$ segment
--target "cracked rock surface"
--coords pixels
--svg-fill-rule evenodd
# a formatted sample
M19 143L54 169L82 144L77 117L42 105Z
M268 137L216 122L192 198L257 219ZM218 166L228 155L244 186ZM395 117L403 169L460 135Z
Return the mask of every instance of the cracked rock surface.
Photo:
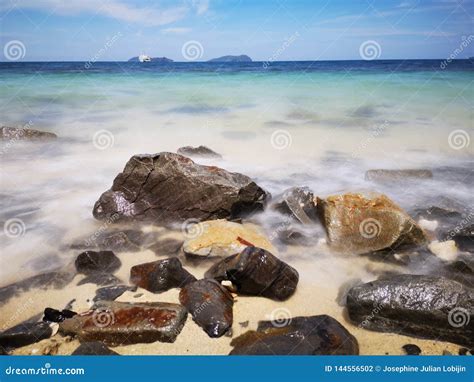
M187 157L177 154L165 152L159 154L147 155L136 155L131 158L126 165L123 172L116 177L110 190L104 192L94 206L93 213L94 217L99 220L112 219L116 221L136 221L158 223L167 223L189 219L208 220L224 218L233 219L263 210L268 194L247 176L237 173L233 173L214 166L205 166L197 164Z

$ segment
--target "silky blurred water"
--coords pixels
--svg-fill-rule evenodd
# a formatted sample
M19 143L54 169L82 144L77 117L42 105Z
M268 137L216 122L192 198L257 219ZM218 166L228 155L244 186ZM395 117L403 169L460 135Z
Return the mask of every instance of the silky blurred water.
M52 267L70 256L64 249L71 241L97 227L91 212L94 203L133 154L172 151L183 145L206 145L223 155L222 161L202 161L250 175L275 196L289 186L309 186L320 196L350 190L371 189L384 192L407 209L441 196L450 198L471 209L474 204L472 177L474 148L473 137L473 96L474 64L468 60L455 60L442 70L437 60L392 61L297 62L275 62L266 67L261 63L218 64L202 63L175 63L168 65L153 63L94 63L87 69L85 63L0 63L0 124L10 126L23 126L55 132L60 138L57 142L44 144L26 144L19 142L4 142L1 151L1 222L19 218L25 225L19 237L1 233L1 283ZM410 184L384 186L364 180L364 171L373 168L422 168L435 169L435 179Z

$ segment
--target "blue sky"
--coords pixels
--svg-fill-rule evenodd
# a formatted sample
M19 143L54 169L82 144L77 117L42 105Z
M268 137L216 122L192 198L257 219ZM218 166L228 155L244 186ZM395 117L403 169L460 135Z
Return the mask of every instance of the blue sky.
M367 41L375 41L379 47L378 57L382 59L411 58L446 58L474 33L474 0L377 0L342 1L320 0L174 0L0 0L0 42L3 48L11 41L20 41L25 47L24 61L47 60L125 60L142 52L155 56L164 56L183 62L182 46L189 41L197 41L202 47L198 60L205 60L225 54L248 54L255 60L321 60L360 59L360 46ZM474 42L463 49L458 58L474 56Z

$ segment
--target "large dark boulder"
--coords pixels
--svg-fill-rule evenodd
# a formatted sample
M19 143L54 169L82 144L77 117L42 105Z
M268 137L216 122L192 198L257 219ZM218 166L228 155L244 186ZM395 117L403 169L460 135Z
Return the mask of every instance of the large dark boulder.
M203 279L191 283L182 288L179 295L180 302L191 314L195 322L211 337L219 337L225 334L231 328L233 321L233 297L227 289L214 280Z
M420 246L426 243L426 238L424 232L408 214L386 196L382 194L359 194L350 193L332 196L323 199L318 198L317 205L322 221L327 233L328 243L334 250L345 253L354 254L364 254L386 249L407 248Z
M81 344L78 348L76 348L72 354L73 355L119 355L119 354L112 350L107 347L107 346L100 342L86 342Z
M230 256L217 263L206 272L205 277L215 279L219 281L227 280L232 282L236 286L237 292L243 294L261 296L277 300L284 300L288 298L295 292L299 279L299 274L295 269L279 259L269 252L263 249L255 247L248 247L239 254Z
M152 155L136 155L131 158L126 165L124 171L115 178L112 188L104 193L95 204L93 211L94 217L101 220L114 218L113 222L122 221L137 221L159 223L164 223L189 219L208 220L223 218L237 218L255 212L263 210L268 194L248 177L238 173L232 173L217 167L200 165L195 163L187 157L177 154L164 152Z
M179 259L175 257L161 260L137 265L132 267L130 279L131 283L154 293L158 293L166 291L173 288L180 288L192 282L196 281L196 278L185 269L183 267Z
M176 304L156 302L150 303L125 303L102 301L95 304L89 311L79 314L60 323L60 332L65 335L77 336L81 342L94 341L99 341L111 346L139 343L149 343L157 341L166 342L174 342L183 327L187 317L187 311L181 306Z
M259 321L257 331L249 331L234 339L231 343L234 348L229 355L359 355L358 341L335 319L326 315L304 317L288 317L284 320L266 321Z
M347 294L347 307L350 319L364 328L384 332L393 332L417 337L441 340L470 346L474 345L474 321L472 317L474 313L474 290L470 287L453 280L442 277L414 275L398 275L353 287Z

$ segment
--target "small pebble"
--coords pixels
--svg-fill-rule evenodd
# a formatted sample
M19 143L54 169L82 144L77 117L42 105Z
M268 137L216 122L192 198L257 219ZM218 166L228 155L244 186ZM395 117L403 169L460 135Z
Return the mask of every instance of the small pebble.
M420 355L422 351L421 350L417 345L411 344L407 344L402 347L408 356L409 355Z

